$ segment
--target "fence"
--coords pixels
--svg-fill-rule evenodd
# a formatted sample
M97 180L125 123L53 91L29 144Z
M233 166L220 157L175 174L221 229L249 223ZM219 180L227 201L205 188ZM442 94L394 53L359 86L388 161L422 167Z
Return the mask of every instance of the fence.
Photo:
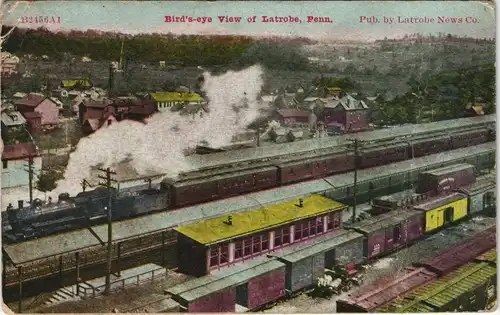
M122 290L128 287L136 285L137 286L146 282L153 282L154 280L167 275L166 268L158 268L153 270L132 276L125 278L113 281L110 284L110 291L115 291ZM97 286L95 286L87 282L84 282L77 284L77 295L86 298L93 298L105 291L105 284Z

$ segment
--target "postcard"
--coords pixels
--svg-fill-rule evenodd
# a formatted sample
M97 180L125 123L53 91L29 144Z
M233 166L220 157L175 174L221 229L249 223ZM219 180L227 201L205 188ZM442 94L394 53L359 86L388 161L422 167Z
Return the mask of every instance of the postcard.
M7 313L244 313L478 312L495 310L497 296L496 241L496 173L495 8L491 2L471 1L60 1L6 1L2 4L1 63L1 110L2 166L1 195L3 311Z

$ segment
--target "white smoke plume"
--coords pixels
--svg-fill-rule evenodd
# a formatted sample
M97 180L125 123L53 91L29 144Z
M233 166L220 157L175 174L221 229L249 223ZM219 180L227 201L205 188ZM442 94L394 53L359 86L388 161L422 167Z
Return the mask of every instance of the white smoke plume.
M209 100L208 113L184 116L177 112L167 112L154 114L145 124L132 121L121 121L98 131L86 138L81 139L76 150L71 154L64 178L57 183L57 188L50 194L56 196L63 192L68 192L73 195L81 191L80 181L89 178L92 168L96 166L111 167L124 160L129 160L134 169L141 175L153 172L170 176L175 176L180 172L186 171L193 168L185 158L184 153L187 149L192 148L204 141L211 146L216 147L229 144L235 134L258 117L262 103L257 101L263 81L262 76L263 72L260 66L253 66L241 71L230 71L222 75L214 76L208 73L204 73L204 84L202 88L207 94Z

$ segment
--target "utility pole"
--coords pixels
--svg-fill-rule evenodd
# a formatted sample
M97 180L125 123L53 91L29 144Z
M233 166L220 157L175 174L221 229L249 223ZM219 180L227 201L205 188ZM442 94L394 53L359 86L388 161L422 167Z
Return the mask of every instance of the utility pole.
M87 187L93 187L87 180L83 179L80 184L82 187L83 192L85 192Z
M357 199L356 201L357 193L357 182L359 163L359 140L357 139L352 139L348 140L354 142L354 175L353 196L353 206L352 223L356 223L356 213Z
M105 180L105 182L100 182L99 185L108 188L108 204L107 209L108 229L108 237L107 260L107 271L105 281L105 294L110 294L110 278L112 270L112 187L112 182L116 182L116 180L111 178L111 174L116 175L116 172L110 170L109 166L107 169L99 168L99 171L103 172L106 174L105 176L99 175L98 178Z
M28 172L29 180L29 198L30 206L31 206L33 199L33 175L34 171L33 168L34 160L32 155L30 154L28 157L28 168L26 171Z

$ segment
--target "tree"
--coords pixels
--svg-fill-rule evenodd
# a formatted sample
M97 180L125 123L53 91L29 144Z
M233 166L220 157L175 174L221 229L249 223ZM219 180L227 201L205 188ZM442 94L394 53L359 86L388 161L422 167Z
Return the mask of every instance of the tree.
M51 191L57 187L56 182L58 179L57 173L53 170L49 169L50 170L45 170L41 171L41 173L38 177L38 179L36 183L36 189L40 191L45 192Z

